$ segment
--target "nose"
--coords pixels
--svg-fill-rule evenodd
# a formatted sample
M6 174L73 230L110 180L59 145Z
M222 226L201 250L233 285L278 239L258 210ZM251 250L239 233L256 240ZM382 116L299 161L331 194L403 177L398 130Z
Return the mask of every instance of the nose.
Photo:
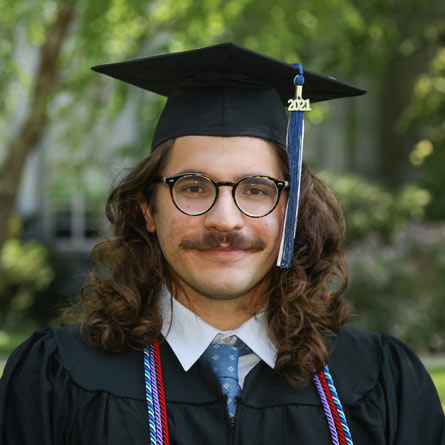
M226 231L239 230L244 226L244 219L242 214L236 205L233 198L231 187L222 186L219 191L218 197L212 208L205 214L204 226L208 229L215 229L222 232Z

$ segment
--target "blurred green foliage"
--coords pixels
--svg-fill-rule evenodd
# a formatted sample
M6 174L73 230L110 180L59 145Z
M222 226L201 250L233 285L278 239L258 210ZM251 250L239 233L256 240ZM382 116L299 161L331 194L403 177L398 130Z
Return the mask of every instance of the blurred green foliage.
M436 54L429 66L429 71L418 78L414 88L413 96L410 104L399 121L397 126L398 132L405 132L413 128L417 129L419 138L413 145L410 155L410 162L420 170L420 181L431 193L433 199L427 209L427 217L434 220L445 220L445 196L443 192L445 183L445 56L445 48L441 48Z
M445 311L443 310L445 290L445 231L444 224L436 226L416 224L409 224L394 237L391 242L384 243L377 237L372 237L348 250L348 262L350 270L350 280L346 296L353 305L358 314L358 319L355 323L362 328L386 333L400 338L419 351L445 351Z
M6 243L1 252L2 267L0 270L0 319L5 323L13 323L15 319L19 321L29 317L31 308L35 300L35 296L48 288L54 277L54 273L49 261L48 249L36 241L23 241L19 239L21 223L18 219L14 219L11 224L12 228L12 235Z
M422 219L425 212L425 208L430 201L430 195L428 191L415 185L404 185L397 191L391 191L380 185L371 182L356 174L340 174L330 171L322 171L316 175L325 182L331 189L343 208L347 227L345 241L346 248L356 242L364 239L371 233L378 233L385 241L389 241L394 233L409 221L418 221Z
M425 221L425 213L431 198L430 192L417 186L408 184L394 191L368 181L359 175L349 174L341 175L325 170L317 175L330 186L343 208L347 227L345 242L350 273L350 280L345 296L353 305L358 317L355 323L360 328L390 334L403 340L418 351L432 352L445 351L445 312L443 308L445 301L445 225L433 226Z

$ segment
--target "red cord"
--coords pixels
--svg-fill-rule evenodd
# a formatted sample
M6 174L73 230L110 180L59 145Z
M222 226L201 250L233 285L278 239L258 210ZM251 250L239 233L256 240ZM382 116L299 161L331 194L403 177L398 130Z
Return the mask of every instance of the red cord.
M161 365L159 344L157 340L153 344L156 370L158 391L159 397L159 401L161 413L161 417L163 434L163 441L164 445L169 445L169 440L168 423L164 387L162 375L162 369Z
M320 380L322 386L332 414L336 427L339 440L342 445L346 445L346 441L343 430L341 422L330 391L326 380L323 371L321 371L318 376Z

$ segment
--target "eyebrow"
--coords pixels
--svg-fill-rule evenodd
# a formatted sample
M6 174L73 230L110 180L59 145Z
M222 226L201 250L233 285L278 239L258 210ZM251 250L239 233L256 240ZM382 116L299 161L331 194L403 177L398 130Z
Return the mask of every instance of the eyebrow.
M214 181L218 182L212 175L207 172L203 171L189 170L183 170L181 171L176 173L172 175L170 175L174 177L186 174L195 174L207 176L214 180ZM236 182L244 178L254 176L260 176L273 177L273 175L265 173L240 173L232 182Z

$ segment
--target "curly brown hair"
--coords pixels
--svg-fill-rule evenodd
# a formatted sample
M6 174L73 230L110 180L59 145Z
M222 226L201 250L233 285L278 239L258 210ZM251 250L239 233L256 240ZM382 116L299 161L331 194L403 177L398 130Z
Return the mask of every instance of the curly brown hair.
M66 310L61 317L62 324L80 323L83 336L89 346L112 352L122 351L128 348L141 349L159 337L163 321L158 305L158 297L163 283L172 290L173 276L159 246L156 234L148 232L141 208L141 202L147 202L153 210L155 182L154 181L168 161L174 139L161 144L150 156L131 169L107 200L106 211L113 233L111 237L100 243L93 249L92 257L97 266L88 276L77 305ZM291 269L274 268L270 271L270 296L266 309L266 321L269 334L278 349L276 371L291 384L297 387L305 385L309 378L326 363L329 354L327 339L337 335L342 325L348 321L351 311L342 297L347 281L345 258L341 248L344 231L344 221L341 209L331 191L303 165L298 225ZM283 147L274 145L287 176L287 154ZM334 280L337 288L331 287Z

